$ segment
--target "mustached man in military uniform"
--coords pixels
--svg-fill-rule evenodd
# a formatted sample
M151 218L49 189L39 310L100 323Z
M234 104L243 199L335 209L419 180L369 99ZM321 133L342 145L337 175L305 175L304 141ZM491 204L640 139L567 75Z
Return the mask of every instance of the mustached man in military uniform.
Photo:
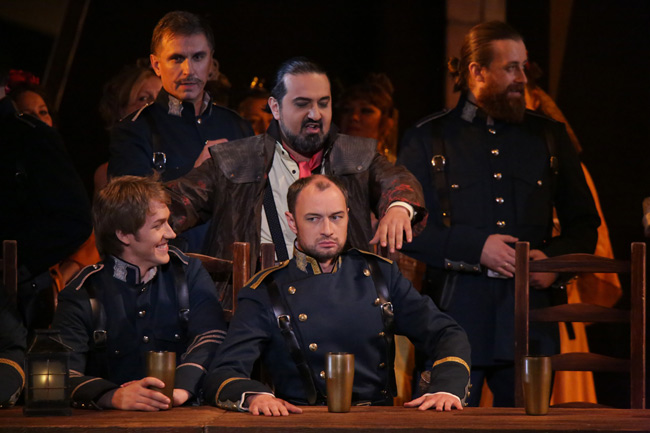
M223 408L276 416L302 412L298 405L326 403L325 357L328 352L349 352L355 355L353 402L360 404L390 405L394 394L393 339L395 334L406 335L418 347L435 360L426 394L404 405L408 407L443 410L462 409L468 384L470 348L465 333L454 320L439 311L430 299L420 295L392 262L356 249L345 250L349 220L347 194L341 181L333 177L315 175L297 181L289 187L287 221L297 237L292 259L274 268L258 273L240 292L237 310L205 384L206 401ZM253 364L260 355L271 376L275 392L265 385L249 378Z
M457 320L467 333L472 346L472 393L469 405L478 405L482 383L486 380L494 395L494 406L514 406L514 286L515 260L514 243L518 240L530 242L531 258L535 260L567 253L593 253L596 243L599 218L577 156L563 124L525 110L525 95L527 52L521 36L504 22L489 22L474 26L465 38L460 58L449 63L456 80L455 89L461 91L460 101L453 110L432 115L407 132L400 148L398 163L404 164L419 180L425 192L426 207L431 214L424 232L406 247L407 253L428 264L426 288L437 300L439 306ZM531 286L537 289L531 292L531 307L549 306L556 291L548 288L556 282L557 274L531 274ZM554 353L560 348L557 327L531 330L539 352ZM561 228L560 236L552 237L554 207L557 211Z
M169 225L168 195L154 178L125 176L112 180L95 198L93 213L98 248L104 259L98 264L85 268L60 294L53 327L60 330L64 342L72 348L71 369L72 400L75 407L96 407L150 411L164 409L171 405L180 405L197 398L204 375L219 344L224 338L226 326L213 282L198 260L190 258L167 242L176 236ZM177 365L172 402L161 393L148 388L166 386L161 380L145 376L146 351L175 351Z

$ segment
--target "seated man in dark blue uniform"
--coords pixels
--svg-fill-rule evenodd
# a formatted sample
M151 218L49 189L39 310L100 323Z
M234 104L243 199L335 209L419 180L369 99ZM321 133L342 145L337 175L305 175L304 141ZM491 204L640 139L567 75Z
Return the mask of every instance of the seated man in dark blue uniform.
M183 404L198 397L203 376L225 334L225 325L213 282L198 260L190 258L167 243L176 236L169 224L168 196L156 179L125 176L112 180L95 198L93 213L98 248L104 259L100 263L86 268L61 292L53 326L60 330L64 342L72 348L71 367L72 400L75 407L97 407L152 411ZM161 393L147 388L165 386L161 380L145 376L145 356L147 351L172 351L176 353L177 367L172 402Z
M349 352L355 355L353 401L359 404L391 405L394 392L393 334L405 335L435 361L426 394L404 405L424 410L433 407L439 410L462 409L468 386L470 349L466 334L452 319L439 311L431 300L420 295L392 262L356 249L345 250L348 225L348 204L347 193L341 181L332 177L317 175L298 180L289 188L287 220L291 229L297 236L293 258L274 268L258 273L240 293L238 306L227 336L219 350L204 387L206 400L222 408L248 410L253 414L282 415L302 412L296 405L325 404L325 357L328 352ZM272 378L275 394L265 384L249 379L253 363L260 355Z

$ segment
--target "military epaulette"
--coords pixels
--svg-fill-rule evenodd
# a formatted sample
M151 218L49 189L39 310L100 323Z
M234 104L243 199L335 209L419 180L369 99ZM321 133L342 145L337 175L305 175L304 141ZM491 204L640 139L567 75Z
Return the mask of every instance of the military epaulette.
M178 258L183 264L188 265L189 261L189 257L177 247L170 245L168 247L170 255L171 254L172 254Z
M418 128L422 126L428 122L445 116L452 112L448 109L444 109L440 111L429 115L423 118L416 123L416 127L418 127Z
M245 284L252 289L256 289L264 280L268 275L287 266L290 261L286 260L277 265L273 267L268 268L258 272Z
M34 122L39 121L39 120L30 115L24 115L26 114L20 112L16 112L15 115L16 119L17 119L23 123L33 128L36 128L37 124Z
M546 115L546 114L531 110L527 109L525 110L526 114L539 118L550 121L554 123L564 123L553 118Z
M131 120L132 122L136 121L142 112L148 107L152 105L155 101L151 101L139 109L121 119L121 121L124 120L130 116L132 116Z
M348 251L352 252L355 251L360 253L363 255L367 255L376 257L387 263L391 264L394 262L393 261L385 257L378 255L374 253L355 248L353 248Z
M75 290L79 290L83 285L88 278L95 273L99 272L105 265L101 263L97 263L99 264L89 265L82 269L72 281L70 281L66 287L70 287Z

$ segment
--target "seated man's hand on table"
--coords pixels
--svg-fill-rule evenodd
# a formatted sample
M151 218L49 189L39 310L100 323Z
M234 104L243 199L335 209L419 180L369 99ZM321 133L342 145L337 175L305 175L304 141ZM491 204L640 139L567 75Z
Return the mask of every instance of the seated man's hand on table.
M153 377L146 377L140 380L132 381L124 384L112 394L111 403L111 407L116 409L127 410L154 411L163 410L168 408L170 403L170 399L158 391L156 391L148 388L152 386L162 389L165 385L163 381Z
M302 410L292 404L268 394L256 394L248 397L246 400L249 412L254 415L258 415L262 414L268 416L287 416L291 413L302 413Z
M438 411L450 411L453 409L463 410L463 406L459 398L455 395L444 392L438 392L440 393L426 394L414 400L404 403L404 407L416 407L420 410L426 410L432 408Z

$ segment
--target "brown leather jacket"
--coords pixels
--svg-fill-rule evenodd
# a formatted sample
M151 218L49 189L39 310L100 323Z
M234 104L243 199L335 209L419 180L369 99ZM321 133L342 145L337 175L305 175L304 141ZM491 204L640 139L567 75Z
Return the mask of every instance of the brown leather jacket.
M212 217L212 225L208 233L208 254L222 258L232 259L231 244L236 241L249 242L251 246L251 263L256 264L259 253L262 209L265 187L273 159L278 127L275 120L265 134L216 145L211 148L211 158L184 176L166 184L172 197L171 212L171 224L175 231L181 232ZM384 215L390 203L402 200L412 205L416 212L413 222L414 235L418 233L425 227L427 212L425 208L421 185L413 175L402 166L395 166L376 152L376 140L338 134L333 125L321 167L323 173L340 177L348 189L350 210L349 215L348 246L369 251L369 241L373 235L370 215L371 211L380 217Z

